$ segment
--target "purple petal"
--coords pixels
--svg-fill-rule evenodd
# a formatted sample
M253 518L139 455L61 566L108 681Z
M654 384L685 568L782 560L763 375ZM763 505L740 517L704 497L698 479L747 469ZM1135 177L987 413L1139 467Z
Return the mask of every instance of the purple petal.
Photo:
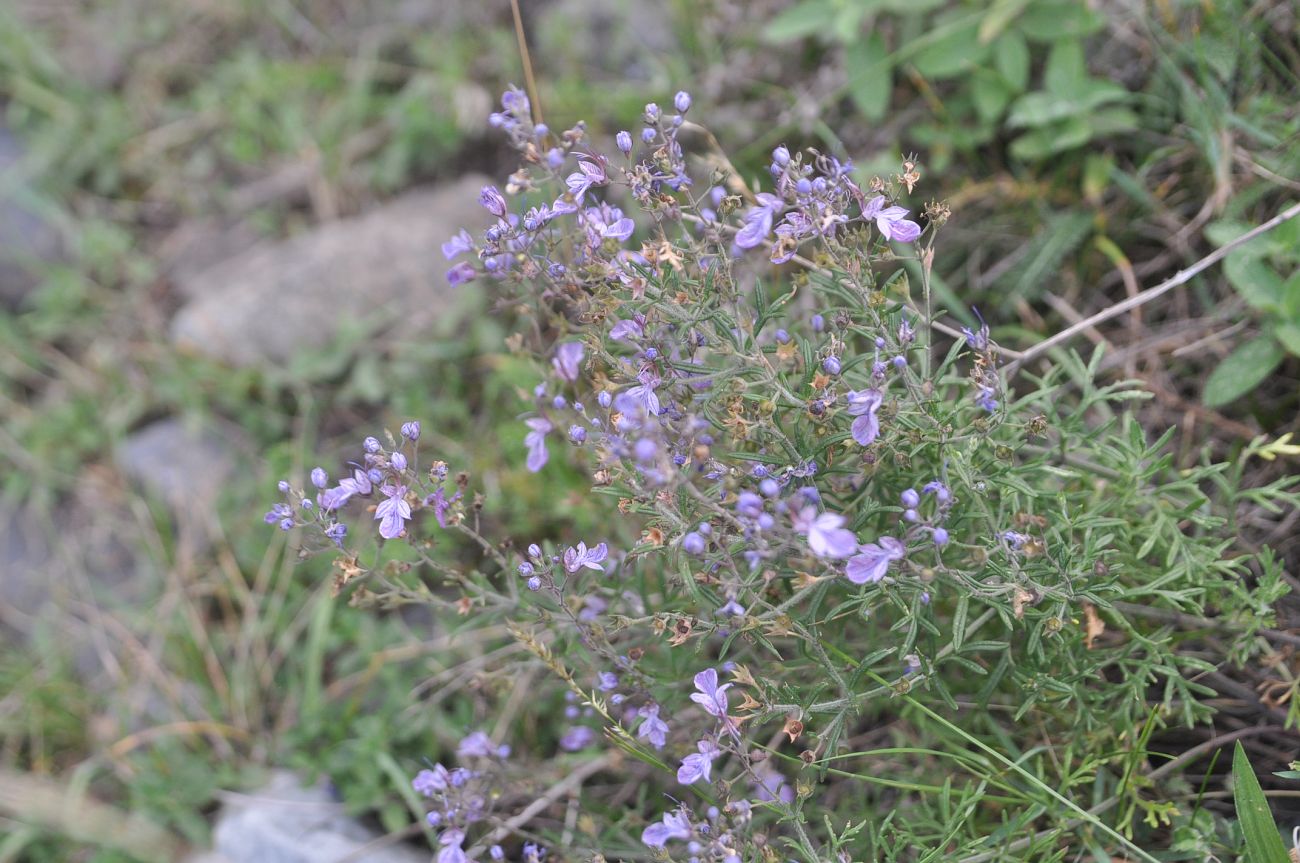
M857 547L857 540L853 533L847 529L839 528L828 530L815 528L809 532L809 546L816 556L835 559L847 557L853 554Z
M602 232L604 237L609 238L613 238L621 242L627 240L633 232L635 225L632 219L625 217L608 226Z
M889 556L878 546L874 544L862 546L862 553L851 558L846 565L846 577L855 584L876 583L883 579L887 571L890 561Z
M909 243L915 241L919 236L921 232L921 227L915 222L905 219L901 219L893 224L893 239L900 242Z
M743 249L751 249L761 244L771 231L773 218L771 210L762 207L752 209L745 215L745 226L736 234L735 241L736 245Z
M868 446L877 439L879 432L879 422L874 412L870 412L859 417L851 425L851 435L860 446Z
M535 473L539 472L548 462L549 456L544 439L542 439L530 446L526 462L526 466L529 471Z

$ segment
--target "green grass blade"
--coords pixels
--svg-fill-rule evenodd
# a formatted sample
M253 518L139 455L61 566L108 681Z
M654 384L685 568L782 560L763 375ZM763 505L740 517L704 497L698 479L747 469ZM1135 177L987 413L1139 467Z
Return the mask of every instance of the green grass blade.
M1235 746L1233 761L1234 802L1246 844L1245 860L1249 863L1289 863L1289 858L1258 780L1239 740Z

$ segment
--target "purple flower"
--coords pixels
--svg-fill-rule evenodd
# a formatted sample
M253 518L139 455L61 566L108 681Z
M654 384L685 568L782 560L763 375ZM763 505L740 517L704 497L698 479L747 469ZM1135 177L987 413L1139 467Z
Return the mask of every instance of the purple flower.
M905 208L897 206L885 207L886 200L884 196L875 196L863 209L862 214L864 218L874 220L880 233L888 240L896 240L900 242L913 242L920 234L920 225L905 218L908 212Z
M552 362L557 375L566 381L575 382L578 378L580 371L580 364L584 355L584 345L580 342L567 342L557 346Z
M616 340L622 340L634 337L639 338L644 336L646 316L637 312L632 320L616 320L609 333L610 337Z
M736 502L736 510L739 515L749 518L756 518L763 512L763 501L760 496L752 492L747 491L743 491L738 494Z
M570 547L564 552L563 560L566 571L570 573L576 573L579 569L584 568L603 572L604 568L601 564L608 556L607 544L603 542L591 549L587 548L584 542L579 542L576 547Z
M588 435L586 429L579 425L574 424L570 426L568 433L569 440L576 445L582 445L587 439Z
M601 691L606 692L612 691L618 687L619 683L617 675L612 672L605 671L598 674L597 688Z
M689 755L684 758L678 770L677 775L678 780L681 784L690 785L700 780L710 781L710 774L713 761L723 753L713 740L705 738L697 743L698 752Z
M655 390L662 381L652 370L647 368L641 371L638 375L639 385L628 390L626 394L637 401L649 415L659 415L661 406Z
M333 541L341 551L343 548L343 539L346 537L348 529L345 524L335 523L324 529L325 536Z
M441 245L441 250L444 256L448 260L452 260L460 254L467 252L472 251L473 247L472 239L469 233L463 229L457 234Z
M560 747L566 751L575 752L587 747L595 740L595 734L591 728L584 726L573 726L564 733L559 742Z
M318 466L311 471L310 478L313 485L320 489L324 489L328 483L328 474L323 468Z
M674 106L678 112L683 114L689 111L692 103L691 96L685 91L679 91L675 94L674 101Z
M500 218L505 218L507 210L507 205L504 198L495 186L487 185L481 191L479 197L480 204L491 213Z
M440 487L425 498L424 504L433 508L435 517L440 527L446 530L447 526L447 515L452 504L462 496L459 490L451 499L447 498L444 489Z
M492 742L490 738L484 731L474 731L461 740L458 746L457 754L459 758L476 757L491 757L498 754L498 749Z
M900 500L906 508L913 509L919 505L920 501L920 497L914 488L907 488L901 495Z
M682 550L689 554L694 555L700 555L706 550L706 540L697 532L692 531L683 536L681 543Z
M634 454L637 461L642 464L646 464L655 460L658 455L658 447L654 440L649 438L640 438L635 443L633 449Z
M758 193L756 197L759 203L747 211L744 217L745 224L735 236L735 244L742 249L754 248L763 242L772 231L773 222L784 206L784 202L777 196L767 193Z
M427 797L432 797L438 791L446 790L450 783L448 770L442 764L435 764L433 769L421 770L412 781L412 787L418 793Z
M883 579L892 561L901 560L906 552L905 546L898 540L888 536L879 538L877 543L863 545L858 548L860 553L850 558L846 565L846 577L855 584L876 583Z
M733 597L725 604L718 609L716 616L724 618L731 617L739 617L744 616L746 611L745 607L739 604Z
M526 464L528 470L535 473L540 471L548 461L549 456L545 440L546 436L553 428L552 424L544 418L538 417L524 420L530 431L525 437L525 444L528 449Z
M664 815L661 823L653 824L644 829L641 839L644 844L652 848L663 848L670 839L688 840L692 836L693 829L690 821L685 812L677 809Z
M530 103L527 95L516 87L512 86L503 93L500 103L507 112L517 117L526 118L530 115Z
M654 702L641 708L640 713L643 720L637 732L638 738L646 739L657 748L662 748L666 742L666 736L669 730L668 725L659 716L660 706Z
M608 182L608 176L601 162L584 159L580 159L578 163L579 171L571 174L566 178L566 186L574 201L580 201L592 185L603 185Z
M791 155L788 149L785 145L780 145L773 150L772 155L773 162L779 166L784 167L790 163Z
M770 761L763 761L754 768L754 774L758 781L755 786L755 793L758 800L762 802L772 802L778 799L787 804L792 803L795 797L794 789L787 783L784 778Z
M937 499L941 504L946 503L951 499L951 495L950 491L942 481L936 479L929 482L923 486L922 491L927 494L935 494Z
M739 729L735 721L728 714L728 697L725 692L732 684L718 685L717 669L709 668L694 675L694 684L698 692L691 694L691 698L709 714L719 719L726 730L739 739Z
M473 265L468 262L461 262L446 271L446 278L449 285L455 287L470 282L478 275Z
M946 545L949 541L949 533L945 528L937 527L932 530L932 536L934 544L939 547Z
M617 133L615 137L615 142L618 149L625 155L630 155L633 144L631 136L629 132L624 130Z
M394 539L400 536L405 527L405 522L411 518L411 511L410 504L404 499L408 488L403 485L396 486L390 485L384 485L380 491L387 497L376 506L375 519L380 521L379 533L384 539Z
M835 559L847 557L853 554L857 547L857 541L852 532L842 527L845 521L843 516L828 512L818 513L814 507L808 505L793 517L794 526L797 531L807 535L809 548L816 556Z
M413 442L419 439L421 431L421 423L417 420L413 420L402 424L400 431L403 436Z
M877 389L868 389L860 391L851 391L846 394L849 415L857 417L851 427L851 433L855 441L862 446L869 446L879 435L879 423L876 413L881 404L884 395Z
M436 863L470 863L470 859L461 847L464 840L464 831L457 829L448 829L441 834L439 838L440 849L436 858Z
M372 483L366 472L358 468L354 472L353 477L341 479L339 485L324 491L321 496L320 504L323 510L333 510L342 506L354 495L369 495L372 490Z
M623 242L629 239L635 228L635 224L631 218L626 217L622 217L605 226L602 230L602 236L605 238L611 238Z
M406 470L408 463L406 456L400 452L393 452L390 457L390 464L393 469L399 473Z
M842 369L842 363L838 357L833 355L825 358L822 363L822 368L827 374L834 375L839 375Z

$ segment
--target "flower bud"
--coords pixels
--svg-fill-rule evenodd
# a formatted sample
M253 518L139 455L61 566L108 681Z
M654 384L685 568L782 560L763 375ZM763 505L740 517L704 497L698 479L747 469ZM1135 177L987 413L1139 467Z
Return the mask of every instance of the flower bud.
M674 98L674 106L678 112L683 113L689 112L692 102L691 96L685 91L678 91Z
M480 204L491 213L500 218L504 218L507 211L506 201L499 191L495 186L489 185L482 188L479 198Z
M624 130L618 132L615 138L616 147L626 156L631 154L633 143L630 133Z
M400 452L394 452L390 457L390 464L394 470L400 472L406 470L408 462L406 456Z
M706 550L706 541L703 536L696 532L689 532L683 538L681 544L682 549L689 554L694 555L700 555Z
M773 162L783 167L788 165L791 157L788 148L784 145L780 145L773 150L772 155Z
M823 360L822 367L829 375L839 375L842 368L841 360L837 357L832 355Z

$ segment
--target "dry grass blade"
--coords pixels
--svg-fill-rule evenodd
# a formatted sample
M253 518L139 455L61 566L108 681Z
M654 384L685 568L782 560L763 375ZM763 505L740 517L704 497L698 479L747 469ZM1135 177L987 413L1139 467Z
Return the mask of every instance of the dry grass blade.
M1155 287L1148 289L1072 325L1026 350L1004 369L1009 378L1025 364L1100 323L1137 308L1188 282L1195 276L1217 263L1237 248L1300 215L1300 204L1295 204L1261 225L1241 235Z
M76 793L62 783L30 774L5 770L0 772L0 813L17 821L49 829L83 842L119 850L143 861L166 863L180 858L186 846L179 838L136 813L127 813L117 808Z

